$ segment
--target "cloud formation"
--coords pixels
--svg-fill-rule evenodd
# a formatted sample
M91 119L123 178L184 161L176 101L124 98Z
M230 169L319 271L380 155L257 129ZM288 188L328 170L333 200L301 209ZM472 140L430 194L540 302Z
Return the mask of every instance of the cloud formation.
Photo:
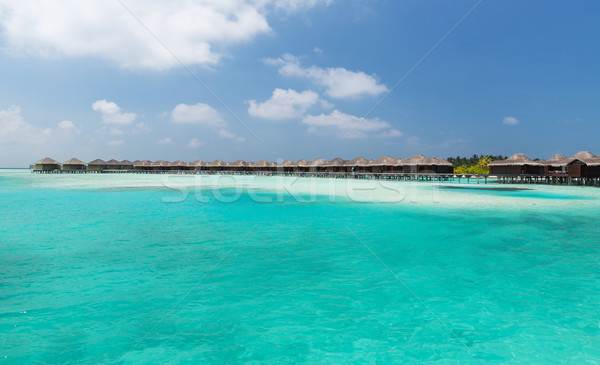
M519 120L511 116L507 117L505 117L502 122L503 124L508 125L517 125L519 122Z
M390 123L375 118L369 119L346 114L334 109L329 115L322 114L315 116L310 115L305 117L302 122L309 126L308 132L315 132L332 133L340 137L355 138L364 138L379 132L381 136L397 137L403 134L396 129L392 129Z
M375 76L368 75L361 71L351 71L341 67L334 67L322 68L315 66L307 67L309 68L302 67L298 58L292 55L286 54L281 57L276 59L269 59L265 60L266 63L279 66L279 73L285 76L306 78L310 80L314 83L325 88L325 93L332 98L341 99L357 99L366 96L377 96L389 90L385 85L379 83Z
M117 1L83 1L61 0L34 2L18 0L1 0L0 5L0 27L4 45L10 52L44 58L51 57L95 57L109 60L124 68L140 68L162 70L180 65L178 59L186 64L213 65L219 62L227 45L249 41L257 36L271 31L266 14L272 9L281 9L289 13L323 4L328 4L332 0L207 0L199 1L177 0L166 1L154 0L127 0L124 5ZM177 60L163 45L176 55Z
M220 138L231 139L235 140L237 142L243 142L245 141L245 137L242 137L238 136L234 133L224 129L220 129L222 130L219 130L218 135Z
M192 124L199 124L216 127L220 126L224 124L223 120L219 112L207 104L199 103L192 105L187 105L182 103L177 105L171 112L171 119L173 123Z
M167 138L160 139L156 142L159 144L169 144L173 142L172 139L167 137Z
M250 115L266 119L275 120L294 118L301 118L310 107L316 104L319 100L318 94L310 90L299 92L292 89L285 90L277 88L273 92L271 98L260 104L253 100L248 101L250 105L248 111Z
M92 104L92 109L102 115L102 119L103 123L111 125L126 125L130 124L135 121L136 117L136 113L122 113L120 107L116 103L112 102L103 99L97 101Z
M205 143L197 138L194 138L190 140L187 146L192 149L195 149L200 147L204 145Z

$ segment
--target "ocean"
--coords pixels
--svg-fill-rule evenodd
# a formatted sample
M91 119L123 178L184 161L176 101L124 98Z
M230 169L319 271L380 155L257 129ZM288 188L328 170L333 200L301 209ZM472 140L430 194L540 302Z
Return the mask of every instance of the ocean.
M416 363L436 364L453 363L600 363L600 224L600 188L524 185L411 183L281 177L67 174L32 174L27 170L0 170L0 363L122 364L157 363L257 364L268 363Z

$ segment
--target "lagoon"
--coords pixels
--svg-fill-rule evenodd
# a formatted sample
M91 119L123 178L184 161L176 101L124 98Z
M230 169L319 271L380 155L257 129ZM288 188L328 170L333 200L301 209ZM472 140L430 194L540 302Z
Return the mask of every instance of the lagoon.
M24 170L0 170L0 231L2 235L0 275L0 358L12 363L284 363L443 363L459 361L469 363L579 363L600 361L600 319L597 309L600 298L600 227L596 222L600 207L600 189L581 187L527 186L528 190L489 190L495 186L243 176L100 175L37 175Z

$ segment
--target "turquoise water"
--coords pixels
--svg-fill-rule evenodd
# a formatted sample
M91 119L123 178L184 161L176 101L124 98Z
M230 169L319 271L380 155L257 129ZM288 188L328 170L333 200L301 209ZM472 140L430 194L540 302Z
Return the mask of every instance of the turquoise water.
M532 190L510 192L486 190L471 192L440 189L439 201L405 199L397 203L364 203L339 195L335 200L318 185L315 194L277 192L266 181L244 182L244 189L192 187L183 195L150 177L35 176L26 172L0 171L0 362L11 363L433 363L600 363L600 226L596 223L600 205L600 189L536 187ZM429 197L433 184L418 186L416 195Z

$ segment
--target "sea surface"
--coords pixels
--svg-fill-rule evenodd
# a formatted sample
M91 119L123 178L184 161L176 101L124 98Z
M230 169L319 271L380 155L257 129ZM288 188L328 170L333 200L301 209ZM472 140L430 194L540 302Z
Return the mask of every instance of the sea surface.
M449 363L598 364L600 357L600 189L588 187L420 183L268 177L137 175L38 175L25 170L0 170L0 364L141 364L234 364L293 363L332 364Z

